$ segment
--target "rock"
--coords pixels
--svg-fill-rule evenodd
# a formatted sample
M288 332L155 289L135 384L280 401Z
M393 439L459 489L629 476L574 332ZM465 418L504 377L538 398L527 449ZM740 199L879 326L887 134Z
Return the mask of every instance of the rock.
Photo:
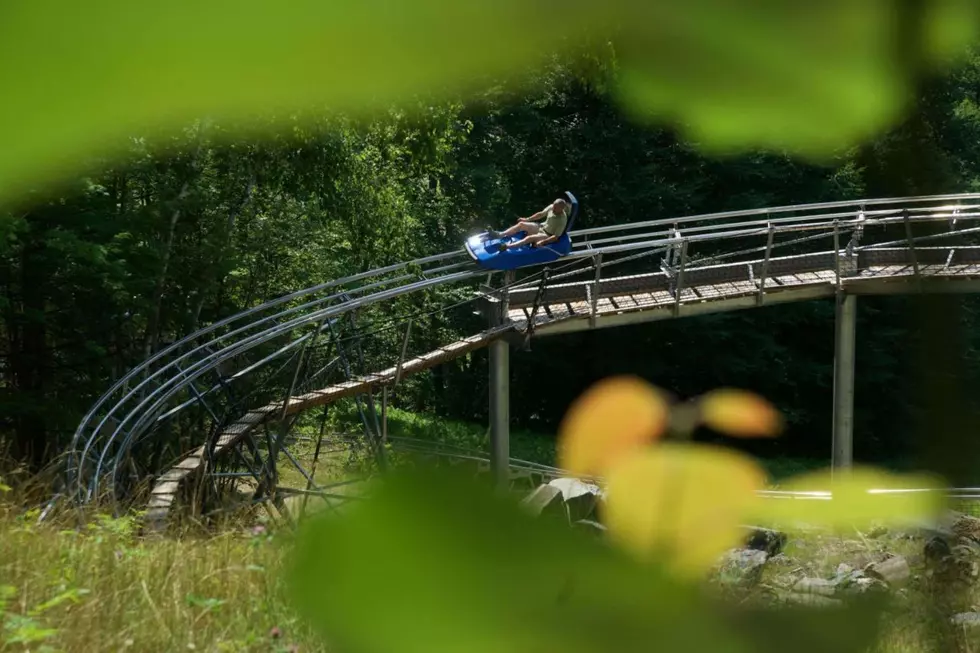
M757 550L764 551L771 557L780 553L787 542L787 536L783 533L769 529L758 527L748 526L749 532L745 541L746 548Z
M890 585L898 584L905 581L910 577L911 573L909 566L905 558L899 555L894 555L880 562L873 563L867 566L865 573L870 577L886 582Z
M817 594L823 596L833 596L837 590L837 585L834 581L817 578L802 578L793 586L792 590L794 593L807 594Z
M849 565L845 563L840 563L837 568L835 574L835 580L839 580L850 576L855 573L854 568ZM863 573L862 571L857 573Z
M949 528L956 536L974 541L980 543L980 519L968 515L956 513Z
M721 582L734 585L751 585L757 583L761 578L762 572L769 555L765 552L753 549L736 549L728 552L723 559L720 575Z
M580 529L589 531L598 536L604 535L607 529L604 525L593 520L581 520L574 522L573 526Z
M805 593L789 592L781 595L782 599L787 602L805 605L811 605L829 607L843 605L839 599L832 598L818 594L810 593Z
M565 515L565 504L562 493L559 488L547 484L539 486L526 497L521 503L535 515L548 514Z
M960 613L953 616L950 620L953 624L973 627L980 626L980 613L972 612L968 612L966 613Z
M548 486L556 488L561 492L568 514L569 522L575 522L588 519L593 516L598 500L601 495L601 490L598 486L586 483L573 478L558 478L549 482Z
M924 556L927 562L932 563L938 562L951 555L951 548L948 542L945 538L938 536L932 536L926 543L924 547Z

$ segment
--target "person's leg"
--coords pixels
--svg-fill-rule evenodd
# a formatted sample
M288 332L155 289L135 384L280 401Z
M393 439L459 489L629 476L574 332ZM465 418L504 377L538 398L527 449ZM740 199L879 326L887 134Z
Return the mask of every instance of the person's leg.
M510 249L522 246L528 244L535 244L548 239L550 236L545 233L542 232L534 234L530 234L519 240L511 244L503 243L501 245L501 249Z
M501 237L509 237L524 230L529 234L536 234L540 229L539 224L531 221L520 220L514 225L510 227L501 233Z

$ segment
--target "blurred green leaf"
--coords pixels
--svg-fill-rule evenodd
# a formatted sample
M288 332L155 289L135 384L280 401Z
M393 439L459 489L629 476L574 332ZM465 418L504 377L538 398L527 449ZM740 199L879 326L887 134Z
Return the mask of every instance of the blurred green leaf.
M520 510L515 502L443 471L427 470L423 473L393 475L369 499L341 516L323 515L303 525L289 578L298 606L335 651L367 653L464 651L475 653L559 650L568 653L591 651L710 650L716 652L756 651L753 633L743 639L728 620L732 613L719 614L696 586L666 575L658 565L639 565L616 550L553 519L531 517ZM856 651L870 643L865 631L855 629L856 636L835 651ZM822 620L821 615L808 613L800 618Z
M683 3L618 0L609 3L500 0L429 0L275 3L264 0L201 4L182 0L152 4L102 0L79 3L14 0L5 4L0 22L0 143L0 201L9 199L36 185L96 164L96 157L120 153L126 137L165 134L196 119L242 120L270 112L284 118L297 110L318 108L364 113L420 93L435 96L474 91L499 76L522 81L549 57L592 43L612 43L618 68L617 93L634 115L677 122L707 149L770 145L820 157L886 126L902 109L910 72L896 57L931 60L958 52L975 34L977 6L952 0L801 3L796 0L772 0L733 4L715 0L693 0Z
M774 0L734 3L717 0L693 0L682 4L650 3L643 18L632 23L618 50L622 65L619 95L634 117L658 119L668 116L682 125L682 130L709 152L720 152L752 146L793 150L819 159L863 140L899 119L910 99L915 75L959 53L975 38L979 10L975 4L944 0L910 3L893 0L854 1L837 0L815 3Z

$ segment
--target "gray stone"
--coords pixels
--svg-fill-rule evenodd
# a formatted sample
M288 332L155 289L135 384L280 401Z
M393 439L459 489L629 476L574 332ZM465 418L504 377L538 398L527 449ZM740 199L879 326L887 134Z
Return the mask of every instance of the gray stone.
M753 585L761 579L763 569L768 559L768 553L753 549L736 549L730 551L724 556L721 567L720 578L722 583L733 585Z
M745 541L745 546L750 549L764 551L771 557L779 554L783 549L787 541L787 536L783 533L770 529L752 526L744 526L748 531Z
M842 602L838 599L812 593L804 593L791 592L780 595L784 601L797 604L829 607L842 605Z
M559 488L548 485L540 485L533 491L522 501L523 505L535 515L550 514L561 515L565 515L565 505L562 494Z
M953 624L973 627L980 626L980 613L972 612L968 612L966 613L960 613L955 615L950 619Z
M854 593L879 592L887 591L888 587L885 583L877 579L871 577L861 576L863 577L854 578L846 588L841 588L845 591Z
M809 594L817 594L823 596L833 596L837 590L837 585L834 581L817 578L802 578L794 585L792 589L794 593Z
M865 570L867 576L886 582L890 585L898 584L906 581L910 576L911 572L908 564L905 558L899 555L894 555L882 561L870 564Z
M975 542L980 542L980 519L964 514L955 514L949 528L956 536L974 541Z
M601 494L601 489L596 485L585 483L573 478L560 478L550 481L548 485L559 490L564 500L570 522L575 522L592 517Z

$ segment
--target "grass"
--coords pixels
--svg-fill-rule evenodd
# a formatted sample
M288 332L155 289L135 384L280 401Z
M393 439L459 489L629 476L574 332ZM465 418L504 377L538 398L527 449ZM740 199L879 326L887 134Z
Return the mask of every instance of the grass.
M299 619L289 601L282 573L289 559L291 531L269 524L260 528L234 521L217 533L207 534L189 527L180 533L150 538L139 536L137 517L114 519L96 515L80 530L65 522L36 524L37 512L10 498L15 494L0 487L0 653L31 651L298 651L309 652L330 650ZM880 535L855 534L848 538L807 535L792 538L784 554L769 565L764 582L771 585L785 584L801 576L830 578L841 561L856 566L886 552L907 555L913 562L921 557L921 542L888 533ZM441 420L394 410L389 414L389 434L487 451L487 433L482 426ZM924 601L903 604L888 620L885 633L874 653L924 653L929 650ZM547 434L513 433L512 456L554 465L554 438ZM340 478L349 472L347 453L331 450L323 455L315 475L319 481ZM774 478L786 477L818 465L813 461L765 461ZM283 461L283 481L300 488L306 481ZM312 456L312 444L306 441L296 446L296 455L308 465ZM980 599L972 590L963 609ZM312 435L310 424L300 426L301 434Z
M0 651L203 651L287 651L297 645L302 652L327 650L300 623L288 605L280 575L289 547L270 534L233 529L207 538L190 536L140 540L135 534L135 519L98 519L81 531L34 524L34 515L14 512L0 507L0 598L6 597L6 608L0 607Z
M289 531L229 527L218 534L205 537L188 530L181 535L142 539L137 533L137 519L96 517L80 531L49 524L35 525L36 513L12 506L0 500L0 651L231 651L308 652L329 650L299 619L291 606L281 577L291 549ZM763 585L789 585L802 576L829 578L841 561L859 567L887 552L905 555L914 565L920 562L922 544L897 533L857 533L847 537L794 535L783 554L768 565ZM885 619L885 633L873 653L923 653L930 651L925 616L928 607L921 601L905 601ZM963 608L978 597L971 592Z

